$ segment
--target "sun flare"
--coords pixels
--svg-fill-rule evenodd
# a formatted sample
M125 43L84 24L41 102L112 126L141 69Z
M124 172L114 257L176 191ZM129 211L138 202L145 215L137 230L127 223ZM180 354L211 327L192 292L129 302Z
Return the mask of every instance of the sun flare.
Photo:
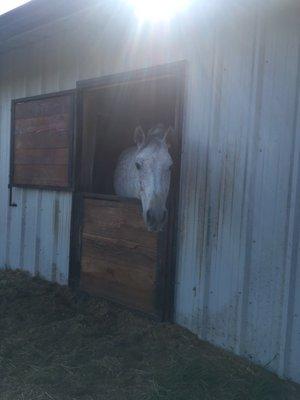
M1 15L18 7L24 5L24 4L29 2L31 0L10 0L2 1L0 0L0 15Z
M144 21L160 21L169 20L177 14L182 11L187 7L191 0L128 0L131 5L133 6L135 13L139 20Z

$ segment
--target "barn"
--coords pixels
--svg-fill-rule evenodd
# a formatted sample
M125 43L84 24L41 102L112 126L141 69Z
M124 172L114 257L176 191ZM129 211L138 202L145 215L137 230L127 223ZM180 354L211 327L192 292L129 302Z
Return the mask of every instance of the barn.
M128 2L119 0L33 0L27 4L0 17L0 235L0 268L22 269L51 281L77 286L86 291L106 297L159 319L171 319L195 333L203 339L267 367L283 377L300 383L300 268L299 264L300 124L300 3L296 0L232 0L194 1L170 20L141 23ZM120 198L113 193L112 176L116 158L120 151L131 143L133 128L138 124L148 127L159 121L174 127L171 146L175 167L172 173L168 223L164 232L157 234L146 231L140 216L140 202Z

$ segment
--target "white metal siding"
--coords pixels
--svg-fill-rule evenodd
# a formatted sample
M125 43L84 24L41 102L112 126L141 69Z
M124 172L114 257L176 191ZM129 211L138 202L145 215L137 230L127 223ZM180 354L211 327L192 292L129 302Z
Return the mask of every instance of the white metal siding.
M1 55L0 130L0 191L0 220L1 226L0 265L25 269L61 283L67 283L68 272L71 194L45 191L13 189L13 198L19 207L8 208L9 133L10 129L10 99L73 88L78 80L187 58L189 64L185 110L185 125L183 141L178 260L176 282L176 320L206 340L266 365L281 375L300 382L300 270L299 266L300 226L299 198L300 194L299 158L300 142L299 70L300 44L299 8L288 7L291 2L277 10L224 11L215 16L190 17L187 22L172 30L167 38L150 39L145 32L136 38L134 26L128 33L120 21L99 27L94 23L83 29L81 20L74 23L81 26L80 31L60 34L27 47Z
M63 82L59 84L60 69L58 67L58 59L49 57L50 53L42 46L33 46L28 48L8 53L1 61L2 74L1 79L1 180L1 240L0 265L15 268L21 268L35 274L39 274L47 279L66 284L68 279L69 248L71 205L71 196L69 193L13 188L13 200L18 207L8 207L8 191L10 124L10 107L11 99L35 95L43 93L68 89L67 85Z

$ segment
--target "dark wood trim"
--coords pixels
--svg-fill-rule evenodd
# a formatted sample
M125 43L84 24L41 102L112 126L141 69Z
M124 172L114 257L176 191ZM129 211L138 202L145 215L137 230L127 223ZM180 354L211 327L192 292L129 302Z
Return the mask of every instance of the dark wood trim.
M77 82L77 89L98 89L104 87L125 84L130 82L135 83L139 81L163 78L167 76L178 76L185 73L186 66L187 62L184 60L176 62L167 64L163 64L141 69L128 71L115 74L111 75L106 75L101 77L84 80Z
M65 90L57 92L46 93L38 95L21 98L14 99L13 98L12 103L22 103L30 101L47 99L55 97L60 97L62 96L76 94L76 89L71 89L69 90Z
M156 319L161 320L173 320L174 308L174 286L177 250L176 242L177 238L179 187L181 160L181 155L183 120L183 107L185 95L185 84L187 65L187 61L180 61L174 63L162 65L90 79L77 82L77 113L75 171L75 179L74 183L75 193L73 197L72 218L71 246L70 263L70 285L77 287L80 279L80 252L81 246L80 237L82 209L77 205L82 203L84 197L89 198L96 198L117 201L132 201L136 202L137 200L91 193L78 193L79 187L79 168L81 156L82 132L82 125L83 117L82 113L83 95L86 91L100 89L103 87L119 85L153 79L154 80L171 76L175 76L178 85L177 89L175 130L176 134L177 149L174 162L175 166L173 173L169 202L170 206L169 213L169 221L167 229L159 235L157 274L156 286L157 288L157 297L156 301L157 315Z
M68 174L68 181L70 186L70 190L74 192L75 180L75 164L76 158L75 160L76 144L76 105L77 93L76 89L72 89L74 90L65 91L65 94L69 94L68 93L72 94L72 111L70 114L70 123L71 131L69 145L69 153Z
M75 138L74 142L73 165L74 165L73 172L73 188L74 190L72 198L71 224L70 237L69 266L69 274L68 285L74 289L78 289L80 281L80 273L81 267L80 263L81 257L81 248L82 242L81 238L83 218L82 211L83 213L83 200L82 193L78 192L79 188L80 172L79 166L80 166L82 147L82 135L83 111L82 92L76 89L75 106Z
M70 287L74 289L78 289L79 284L80 280L80 272L81 268L80 264L80 260L82 240L81 239L83 215L82 216L83 208L83 196L79 193L73 193L72 200L71 222L70 241L70 253L69 270L69 274L68 283Z
M81 268L80 264L81 254L81 247L82 243L81 238L83 215L83 193L79 193L80 179L80 168L82 149L82 134L83 112L82 91L77 89L76 88L75 109L75 134L73 158L73 191L72 202L71 221L70 240L69 263L69 277L68 282L69 286L75 289L78 289L80 281L80 272Z
M120 202L127 202L139 204L140 202L140 200L131 198L123 197L116 195L110 195L95 193L91 193L83 192L82 195L84 198L97 199L113 201Z
M9 179L9 185L8 185L10 192L10 199L9 203L12 204L12 184L14 172L14 140L15 134L14 136L15 128L15 100L11 100L11 120L10 139L10 150Z
M73 192L74 190L72 186L61 187L61 186L42 185L38 185L22 184L13 184L15 183L7 185L10 188L23 188L27 189L44 190L48 190L64 192Z
M74 177L74 190L78 193L80 182L80 171L79 169L81 160L82 148L82 140L83 118L83 95L82 90L78 90L78 85L77 83L76 96L76 126L75 130L76 134L75 136L76 140L75 139L74 164L74 171L73 169Z
M172 197L170 201L172 204L170 208L169 219L168 229L167 234L166 265L165 299L164 320L166 320L174 322L174 311L176 267L177 266L178 222L179 202L180 188L181 166L182 142L182 136L184 120L184 108L186 96L186 82L187 66L185 66L184 71L179 75L178 80L176 104L176 114L175 129L177 141L177 153L174 160L176 167L172 175L171 190Z
M15 187L33 189L37 189L72 192L74 189L74 172L73 174L74 166L75 128L76 94L76 89L57 92L39 95L16 99L11 100L11 118L10 141L10 155L9 178L9 188ZM50 98L66 96L66 95L70 95L72 98L72 110L70 114L70 125L69 146L68 175L68 185L66 186L39 185L29 184L17 184L13 182L14 172L14 149L15 127L15 107L17 104L46 99L50 99Z

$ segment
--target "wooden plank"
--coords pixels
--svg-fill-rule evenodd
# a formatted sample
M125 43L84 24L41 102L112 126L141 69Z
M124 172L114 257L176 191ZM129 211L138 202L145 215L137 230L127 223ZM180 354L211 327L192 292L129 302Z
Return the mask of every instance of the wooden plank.
M15 108L15 119L44 117L66 113L70 114L72 102L72 98L71 95L66 95L62 96L58 96L41 99L25 101L25 102L16 103Z
M142 218L140 207L136 204L132 203L95 199L84 199L84 208L82 241L80 286L82 290L108 298L138 310L152 314L156 314L156 274L157 252L157 235L147 231Z
M156 253L146 248L142 247L130 242L84 235L82 246L82 257L81 288L95 294L103 296L131 306L131 307L142 310L146 312L154 311L155 307L155 273Z
M15 156L14 160L16 165L20 164L31 165L37 164L41 165L45 165L49 164L54 165L68 165L69 155L69 148L55 149L30 149L18 148L15 152Z
M34 118L26 118L16 119L15 124L15 135L52 131L54 134L59 132L68 130L70 123L70 116L67 112L62 114L60 114L49 116L42 116Z
M12 124L14 137L13 137L12 160L13 158L12 173L12 183L19 186L28 185L42 187L54 187L61 188L70 186L71 157L73 130L73 94L69 93L64 95L55 94L44 97L25 99L14 103L14 110Z
M117 281L107 279L108 274L103 276L98 273L90 273L82 272L81 275L80 286L81 290L88 291L88 293L108 299L136 310L152 315L156 316L155 295L154 290L142 290L139 288L135 288L131 291L129 291L127 286L121 282L115 282Z
M53 131L47 131L49 132L44 132L36 134L34 133L23 135L16 135L14 139L15 149L20 149L24 148L31 149L41 149L60 148L64 148L69 146L69 135L67 131L53 133Z
M133 203L108 201L93 199L84 199L84 233L95 234L109 238L121 239L125 238L136 243L141 244L145 247L156 248L157 234L146 230L144 222L141 213L141 209L139 205Z
M69 148L60 148L34 149L20 148L16 148L14 157L14 161L15 165L22 164L29 165L38 164L42 164L47 165L45 164L56 165L63 165L67 166L69 157Z
M156 248L145 247L131 241L108 238L95 235L91 235L83 234L83 245L82 258L84 261L84 266L82 270L87 271L94 271L94 262L100 259L108 265L114 264L117 267L128 271L128 273L141 274L147 273L153 277L153 265L156 261Z
M68 185L68 166L62 165L14 165L14 175L13 180L15 184L33 185L56 186L63 187Z

